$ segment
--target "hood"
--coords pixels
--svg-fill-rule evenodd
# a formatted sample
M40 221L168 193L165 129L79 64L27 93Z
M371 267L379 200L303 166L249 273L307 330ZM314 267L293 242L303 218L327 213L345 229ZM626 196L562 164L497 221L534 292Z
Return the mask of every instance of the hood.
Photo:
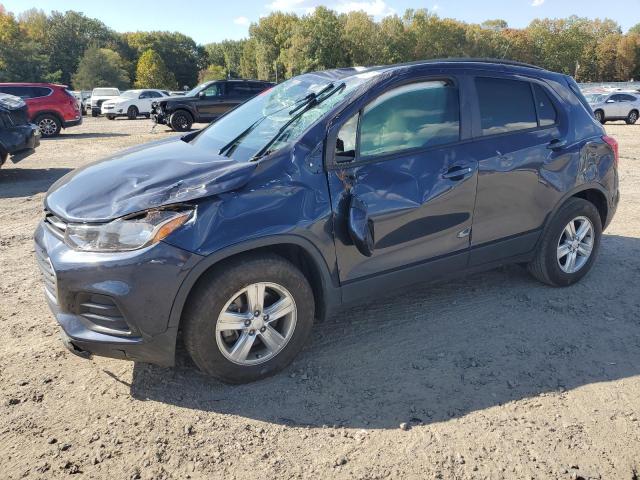
M197 96L188 96L182 95L180 96L176 96L164 97L157 100L158 103L169 103L167 104L176 103L183 103L197 102L200 98Z
M7 112L14 110L18 110L26 106L26 104L22 98L8 94L0 93L0 110Z
M256 162L239 162L182 141L179 136L126 150L108 158L77 169L61 178L51 186L45 199L45 206L54 213L67 221L76 222L104 222L121 216L155 207L188 201L237 189L246 184L256 167Z

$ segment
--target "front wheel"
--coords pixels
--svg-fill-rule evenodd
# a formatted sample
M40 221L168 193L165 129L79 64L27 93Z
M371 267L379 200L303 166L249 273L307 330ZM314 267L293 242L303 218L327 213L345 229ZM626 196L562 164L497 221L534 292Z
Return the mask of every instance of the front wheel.
M541 282L554 286L568 286L577 282L589 272L595 260L599 248L602 231L601 219L598 211L592 203L580 198L570 198L560 209L551 221L544 233L534 259L528 266L530 273Z
M315 307L312 289L303 273L290 262L276 255L256 255L233 261L207 275L191 295L184 319L184 343L193 360L201 370L227 383L245 383L261 379L274 374L286 367L302 349L311 331Z
M179 110L170 115L169 124L173 130L181 132L190 130L193 123L193 118L189 112L183 110Z

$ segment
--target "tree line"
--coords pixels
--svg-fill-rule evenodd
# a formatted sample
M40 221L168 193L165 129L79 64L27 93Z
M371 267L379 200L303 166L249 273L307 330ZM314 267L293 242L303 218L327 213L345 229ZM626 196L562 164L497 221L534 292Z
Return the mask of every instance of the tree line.
M48 81L68 84L79 90L103 86L175 89L193 85L200 81L230 77L254 78L277 81L308 71L356 65L379 65L434 58L459 57L487 57L517 60L575 76L578 81L623 81L640 78L640 23L624 34L619 24L609 19L590 19L573 16L562 19L536 19L523 29L510 28L506 21L498 19L472 24L441 17L425 9L408 10L402 15L387 16L378 22L364 12L359 11L342 14L321 6L305 16L276 12L251 24L248 38L200 45L183 33L162 31L118 33L101 22L74 11L45 13L33 8L16 17L0 6L0 81Z

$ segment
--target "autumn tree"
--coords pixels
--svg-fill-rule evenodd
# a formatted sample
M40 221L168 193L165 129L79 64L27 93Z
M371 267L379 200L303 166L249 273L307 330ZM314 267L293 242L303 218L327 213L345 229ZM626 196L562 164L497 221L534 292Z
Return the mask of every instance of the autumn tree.
M177 87L176 80L174 76L168 69L160 55L152 49L147 49L140 57L137 64L136 73L136 79L134 85L137 88L146 88L173 89Z

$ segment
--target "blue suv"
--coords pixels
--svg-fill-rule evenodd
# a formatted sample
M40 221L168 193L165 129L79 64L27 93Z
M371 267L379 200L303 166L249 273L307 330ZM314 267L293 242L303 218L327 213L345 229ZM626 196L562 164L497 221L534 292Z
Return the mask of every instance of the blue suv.
M304 74L265 91L203 130L136 147L71 172L53 185L45 198L45 216L35 232L35 251L43 274L46 297L62 330L63 341L72 352L88 358L93 354L172 366L179 337L200 369L228 383L248 382L273 374L288 365L307 341L313 324L343 304L371 299L408 285L513 263L525 264L536 279L558 288L576 283L593 267L603 231L613 217L618 202L617 143L607 136L571 77L531 66L502 60L435 60L371 68L350 68Z

